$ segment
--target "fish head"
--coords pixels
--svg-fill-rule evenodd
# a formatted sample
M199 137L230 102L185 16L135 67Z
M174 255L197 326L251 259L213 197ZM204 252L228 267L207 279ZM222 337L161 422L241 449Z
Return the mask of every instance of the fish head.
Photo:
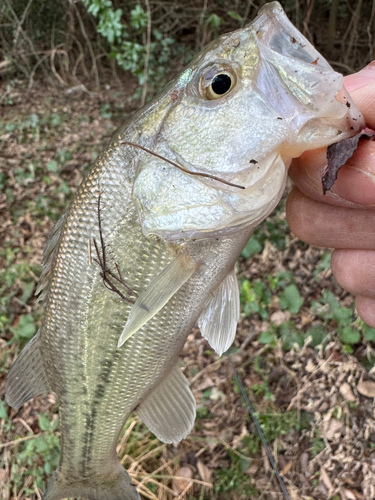
M153 116L153 134L146 138L146 143L153 143L157 153L179 165L185 172L155 158L146 157L141 161L134 189L135 198L145 236L153 232L166 239L201 238L227 234L247 226L254 226L272 211L282 195L287 171L292 159L305 151L328 145L353 135L363 128L364 121L343 85L343 79L290 22L278 2L272 2L263 7L254 21L244 28L222 36L210 44L196 57L185 71L171 83L157 101L162 118ZM241 187L234 187L209 177L210 175Z

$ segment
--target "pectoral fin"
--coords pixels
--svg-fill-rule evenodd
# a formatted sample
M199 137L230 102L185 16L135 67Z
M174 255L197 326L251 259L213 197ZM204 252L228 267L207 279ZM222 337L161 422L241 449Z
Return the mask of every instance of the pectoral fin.
M233 342L240 313L239 289L235 272L233 269L227 276L215 291L213 295L202 312L198 320L198 324L202 335L216 351L220 355L226 351Z
M16 410L33 397L51 392L46 374L40 349L39 331L24 348L12 366L7 377L5 391L5 397L8 404Z
M177 364L168 376L136 410L137 415L157 438L166 443L178 442L185 438L191 431L194 425L196 410L194 397L189 388L187 380Z
M193 263L185 252L180 252L177 256L163 271L150 282L145 291L140 294L131 310L126 324L118 342L118 348L157 313L192 275L199 265L199 263Z

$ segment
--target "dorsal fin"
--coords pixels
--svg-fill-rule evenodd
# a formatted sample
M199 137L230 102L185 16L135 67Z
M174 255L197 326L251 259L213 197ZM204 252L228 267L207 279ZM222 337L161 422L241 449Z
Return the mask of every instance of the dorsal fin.
M37 300L39 302L45 303L49 293L51 282L51 273L56 257L63 229L67 214L65 213L57 222L50 232L48 236L45 248L43 254L42 269L37 288L35 293L36 295L40 294Z

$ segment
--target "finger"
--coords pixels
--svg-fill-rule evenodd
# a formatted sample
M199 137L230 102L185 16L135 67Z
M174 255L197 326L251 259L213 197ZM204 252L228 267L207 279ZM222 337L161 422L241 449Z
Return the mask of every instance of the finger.
M321 179L326 165L326 149L321 149L304 153L302 156L294 160L289 171L290 176L300 191L316 200L333 205L342 206L352 206L353 204L364 205L370 207L375 205L375 141L361 141L360 145L354 154L348 161L346 165L339 170L337 179L331 190L325 195L323 195L322 183Z
M368 126L375 129L375 60L359 72L348 76L344 78L344 85L349 92L355 103L362 113Z
M313 200L307 197L296 188L294 188L287 199L286 211L288 223L292 231L297 237L306 242L315 246L322 247L327 247L339 249L351 248L362 249L371 249L375 248L375 233L374 229L375 211L371 209L340 207L330 205Z
M358 314L365 323L371 327L375 329L375 299L370 298L361 296L357 296L355 300L356 309Z
M335 250L332 256L331 265L332 271L337 281L344 289L357 296L364 296L375 299L375 250Z

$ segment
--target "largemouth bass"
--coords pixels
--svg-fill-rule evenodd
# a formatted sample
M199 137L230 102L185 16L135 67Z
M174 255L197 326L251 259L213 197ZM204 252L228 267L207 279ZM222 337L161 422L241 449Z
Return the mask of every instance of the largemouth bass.
M35 396L53 391L58 397L61 440L61 460L42 499L47 500L78 497L101 500L136 500L140 497L116 455L116 443L129 413L134 410L156 436L164 442L178 442L194 428L195 401L177 360L191 328L198 322L203 336L220 355L233 341L239 314L239 294L234 266L254 227L274 209L283 192L289 162L304 151L330 144L355 134L364 126L363 120L343 86L343 79L290 23L279 4L275 1L262 8L257 18L247 27L220 37L204 49L183 73L171 82L156 98L135 114L119 131L91 169L66 212L49 235L38 291L46 309L40 330L19 355L7 378L6 399L16 409Z

